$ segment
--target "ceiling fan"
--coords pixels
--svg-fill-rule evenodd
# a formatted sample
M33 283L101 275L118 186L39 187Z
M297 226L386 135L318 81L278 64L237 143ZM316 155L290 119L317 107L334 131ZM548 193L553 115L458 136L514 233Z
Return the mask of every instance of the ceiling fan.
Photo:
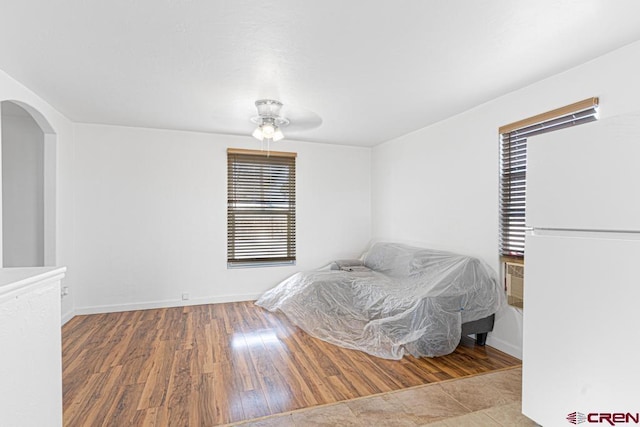
M251 135L261 141L276 142L284 138L283 128L286 128L287 134L313 129L319 127L322 123L322 119L316 114L312 112L298 108L284 107L283 103L274 99L260 99L254 102L258 114L250 119L257 126Z
M322 125L323 121L319 115L309 110L288 104L272 98L259 99L253 102L249 102L245 99L243 100L238 99L220 106L220 111L212 116L214 126L211 130L216 132L245 135L250 134L265 143L279 141L285 137L296 139L303 139L305 133Z
M276 142L284 138L281 128L288 126L291 122L285 117L281 116L282 103L276 100L266 99L256 100L255 105L258 112L257 116L251 118L252 122L258 125L258 126L251 135L262 142L265 138L268 142L272 141Z

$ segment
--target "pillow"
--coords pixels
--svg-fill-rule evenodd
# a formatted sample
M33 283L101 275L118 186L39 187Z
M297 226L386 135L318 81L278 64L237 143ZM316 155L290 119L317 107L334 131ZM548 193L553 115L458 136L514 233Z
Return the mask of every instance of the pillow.
M353 267L362 266L364 265L363 261L362 261L358 259L345 259L343 260L339 260L335 261L335 262L339 269L343 269L347 267Z

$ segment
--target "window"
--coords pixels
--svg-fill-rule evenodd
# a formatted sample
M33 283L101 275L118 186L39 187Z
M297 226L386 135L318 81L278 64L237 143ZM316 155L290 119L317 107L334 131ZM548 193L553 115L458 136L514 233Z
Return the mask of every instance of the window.
M598 98L591 98L501 127L499 131L501 138L500 204L500 256L508 258L522 259L524 255L526 192L526 167L527 139L533 136L596 120L597 114Z
M228 201L227 212L228 228L227 261L229 266L252 266L294 263L296 259L296 226L295 169L296 153L254 151L252 150L228 149Z

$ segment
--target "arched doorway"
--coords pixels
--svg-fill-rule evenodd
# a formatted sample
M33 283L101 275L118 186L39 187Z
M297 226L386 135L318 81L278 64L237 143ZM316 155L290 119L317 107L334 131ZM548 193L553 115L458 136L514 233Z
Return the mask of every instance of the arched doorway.
M29 105L16 101L1 101L0 106L1 119L2 197L2 267L29 267L55 265L55 190L56 134L42 114Z

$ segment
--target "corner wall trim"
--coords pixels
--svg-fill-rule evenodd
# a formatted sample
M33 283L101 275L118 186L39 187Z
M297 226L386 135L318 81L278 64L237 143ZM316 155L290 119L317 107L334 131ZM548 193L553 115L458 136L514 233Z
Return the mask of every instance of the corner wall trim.
M487 345L489 345L492 347L519 359L522 360L522 349L510 343L498 338L492 337L492 333L490 331L487 341Z
M75 312L72 310L62 314L61 321L61 326L62 326L72 319L75 315Z

